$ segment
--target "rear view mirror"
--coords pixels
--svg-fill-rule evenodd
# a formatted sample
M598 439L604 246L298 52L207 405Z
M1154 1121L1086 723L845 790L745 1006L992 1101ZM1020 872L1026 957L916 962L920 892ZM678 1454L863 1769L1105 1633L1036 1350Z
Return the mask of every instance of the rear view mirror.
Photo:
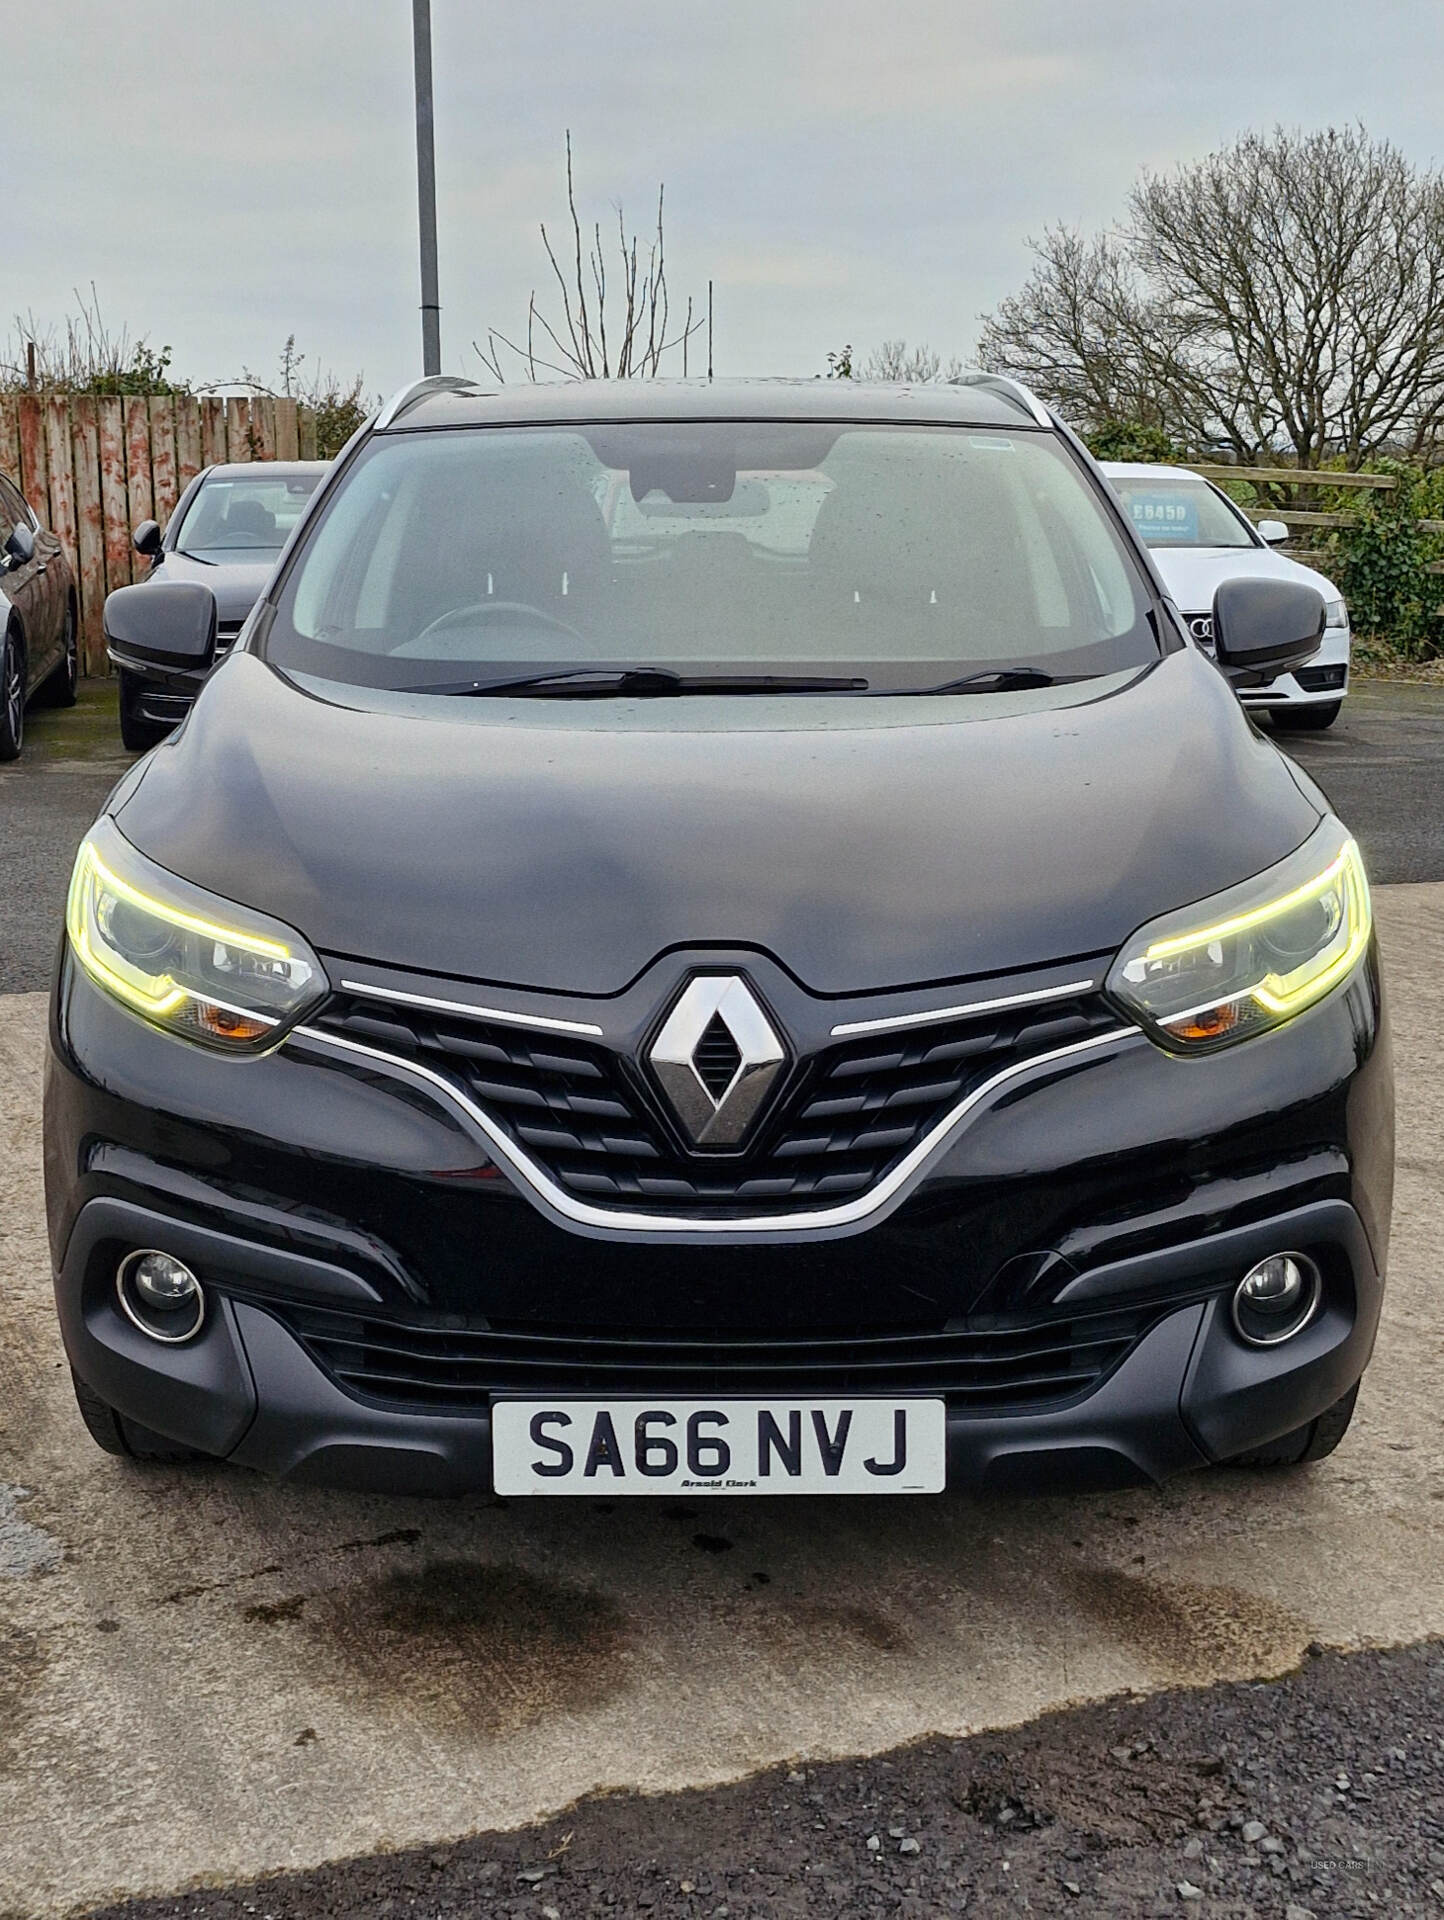
M108 595L104 609L104 626L108 655L118 667L171 670L207 670L214 664L218 606L211 589L196 583L157 583L120 588Z
M1273 519L1265 519L1257 523L1256 530L1263 541L1270 546L1286 543L1290 537L1290 530L1284 521Z
M1312 657L1322 642L1325 624L1325 602L1313 586L1291 580L1247 577L1224 581L1215 592L1212 614L1217 663L1242 684L1258 684L1290 671Z
M34 555L35 541L32 529L23 523L17 523L5 542L4 555L10 566L16 568L28 564Z
M143 522L135 528L133 535L133 543L137 552L147 557L153 557L161 552L162 544L162 531L156 520L150 519Z

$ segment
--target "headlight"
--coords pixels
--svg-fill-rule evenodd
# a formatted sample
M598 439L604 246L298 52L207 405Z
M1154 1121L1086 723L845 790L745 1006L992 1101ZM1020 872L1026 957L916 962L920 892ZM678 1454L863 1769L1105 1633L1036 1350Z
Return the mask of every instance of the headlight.
M1372 925L1368 884L1356 845L1337 821L1329 818L1293 856L1253 880L1205 902L1168 915L1140 930L1118 955L1105 984L1114 998L1135 1014L1156 1042L1175 1052L1199 1052L1227 1045L1279 1024L1320 999L1348 974L1368 945Z
M82 843L75 862L67 908L67 932L74 957L94 981L130 1009L164 1029L218 1050L254 1054L276 1044L286 1029L330 989L319 961L297 934L267 916L230 903L176 877L140 855L109 818L101 820Z
M1325 629L1341 629L1348 627L1348 615L1345 601L1341 597L1325 601Z

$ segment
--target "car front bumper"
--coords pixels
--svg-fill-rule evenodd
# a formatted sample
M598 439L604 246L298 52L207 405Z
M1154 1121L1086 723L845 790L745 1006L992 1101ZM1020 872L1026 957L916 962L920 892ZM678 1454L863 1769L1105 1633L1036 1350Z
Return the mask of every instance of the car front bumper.
M1317 652L1304 667L1291 674L1282 675L1265 687L1243 690L1240 697L1245 707L1266 709L1284 706L1333 704L1344 698L1348 691L1351 654L1351 635L1348 629L1329 628Z
M215 664L203 671L166 671L156 667L141 668L131 664L124 668L131 694L135 718L157 728L174 728L184 720L212 673L233 648L243 622L231 619L218 626Z
M123 1414L168 1437L272 1474L397 1490L462 1492L490 1486L490 1407L495 1396L665 1399L701 1390L711 1395L942 1394L947 1402L949 1485L1056 1489L1155 1480L1260 1446L1323 1412L1359 1378L1371 1350L1382 1298L1392 1180L1392 1097L1385 1014L1372 953L1343 986L1284 1029L1202 1060L1178 1061L1141 1038L1020 1079L974 1111L893 1213L840 1239L641 1244L558 1225L501 1171L454 1107L416 1084L291 1044L258 1061L224 1060L145 1027L61 961L47 1083L47 1195L61 1329L75 1372ZM1280 1348L1249 1349L1232 1332L1227 1299L1254 1262L1285 1248L1309 1253L1324 1274L1325 1304L1307 1328ZM151 1342L117 1310L116 1264L139 1245L171 1251L203 1277L211 1306L199 1337L176 1348Z

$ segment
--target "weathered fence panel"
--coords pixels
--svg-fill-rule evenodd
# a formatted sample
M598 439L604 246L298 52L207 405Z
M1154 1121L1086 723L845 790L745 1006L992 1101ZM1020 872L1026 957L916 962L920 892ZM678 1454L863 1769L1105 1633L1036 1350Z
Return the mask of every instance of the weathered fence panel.
M127 485L123 407L120 397L104 396L97 403L101 498L105 568L103 592L131 582L133 551ZM88 600L82 612L87 658L91 658L91 647L103 650L103 640L93 604Z
M225 458L225 403L220 397L207 396L201 400L201 430L202 466L207 467L222 462Z
M298 425L298 403L292 398L278 398L274 401L275 415L275 457L280 460L294 460L300 458Z
M1224 463L1189 462L1191 469L1212 480L1241 480L1295 486L1354 489L1394 490L1398 483L1396 476L1386 474L1338 473L1303 468L1238 466Z
M133 527L141 522L154 518L153 487L150 459L149 408L146 399L132 397L125 402L125 424L128 507Z
M234 397L226 401L226 451L223 457L228 462L241 462L254 457L248 442L249 412L246 401L242 398Z
M132 531L145 518L168 519L187 484L205 466L228 460L315 457L315 415L292 400L263 396L229 401L216 396L65 396L23 392L0 394L0 469L17 482L39 517L64 542L77 583L83 670L105 670L102 613L106 593L141 576L146 569L133 550Z
M99 439L98 408L95 398L81 397L72 402L70 422L73 453L77 519L77 581L83 634L87 611L93 617L97 608L103 606L106 577L106 556Z
M43 407L39 397L27 394L20 397L17 404L20 454L20 478L23 493L48 500L48 474L44 451Z
M62 542L73 569L78 574L76 508L72 446L68 404L63 398L50 398L45 407L47 477L49 504L49 527Z
M150 443L154 517L164 525L174 510L179 497L176 460L174 404L170 398L159 398L150 401Z
M255 442L259 450L257 457L264 459L276 458L275 443L275 399L268 396L260 396L252 399L250 405L251 427Z
M19 448L18 419L13 396L0 396L0 471L18 480L20 467Z
M194 396L182 396L175 401L175 432L178 488L182 493L203 466L200 403Z

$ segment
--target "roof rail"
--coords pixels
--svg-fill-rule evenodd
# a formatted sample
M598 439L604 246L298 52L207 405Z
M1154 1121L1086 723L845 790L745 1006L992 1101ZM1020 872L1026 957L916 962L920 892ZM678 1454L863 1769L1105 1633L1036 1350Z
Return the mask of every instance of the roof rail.
M1010 376L978 370L967 370L950 383L961 386L973 386L1002 393L1020 403L1039 425L1050 428L1055 425L1054 419L1040 400L1027 386Z
M476 383L465 376L441 374L426 377L410 382L392 395L376 418L372 431L384 431L393 426L401 415L419 400L429 394L472 389Z

